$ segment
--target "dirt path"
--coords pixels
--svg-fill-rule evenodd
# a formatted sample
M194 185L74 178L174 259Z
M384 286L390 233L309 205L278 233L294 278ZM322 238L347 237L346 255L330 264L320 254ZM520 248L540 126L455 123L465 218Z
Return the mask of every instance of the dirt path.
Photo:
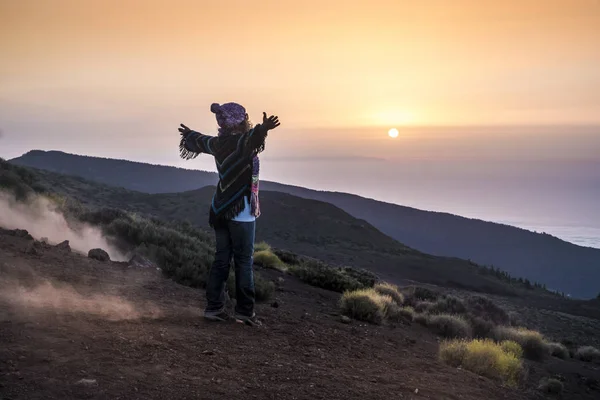
M437 361L437 339L420 326L377 327L355 323L345 326L335 314L339 295L302 284L287 276L276 294L277 308L267 304L258 307L266 326L256 329L237 324L213 324L202 321L203 291L183 287L163 278L157 270L133 270L119 264L103 264L78 255L51 248L34 255L24 253L27 241L0 234L0 399L359 399L503 399L518 400L527 396L465 371L450 368Z

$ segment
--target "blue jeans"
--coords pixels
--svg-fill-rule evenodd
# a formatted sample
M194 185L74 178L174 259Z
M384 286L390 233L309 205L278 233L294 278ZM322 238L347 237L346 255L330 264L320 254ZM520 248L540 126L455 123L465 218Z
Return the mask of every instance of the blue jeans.
M207 303L206 312L218 312L225 309L225 288L229 273L232 257L235 265L236 302L235 313L250 317L254 314L255 294L253 266L253 258L255 235L255 222L243 222L229 221L215 229L216 239L216 250L214 262L210 270L206 290Z

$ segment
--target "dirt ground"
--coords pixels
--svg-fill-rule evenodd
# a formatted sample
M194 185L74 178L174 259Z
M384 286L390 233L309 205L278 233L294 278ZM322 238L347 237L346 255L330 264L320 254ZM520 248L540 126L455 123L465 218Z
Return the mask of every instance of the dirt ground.
M357 323L343 324L337 314L338 294L307 286L290 277L267 272L279 285L274 300L257 308L265 326L254 328L235 323L208 323L201 318L205 292L179 285L165 278L155 269L128 268L126 264L99 262L77 254L51 247L39 247L31 254L30 241L0 233L0 399L387 399L450 399L479 400L541 398L534 389L525 387L513 389L466 371L445 366L437 360L438 338L416 324L379 327ZM593 389L589 395L583 391L566 398L595 398ZM532 379L539 379L536 373L546 374L546 368L532 369Z

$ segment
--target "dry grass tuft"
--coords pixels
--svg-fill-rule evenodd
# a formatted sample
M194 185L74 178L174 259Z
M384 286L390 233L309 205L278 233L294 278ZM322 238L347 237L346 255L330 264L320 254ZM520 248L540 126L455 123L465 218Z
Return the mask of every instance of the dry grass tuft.
M561 359L568 359L570 356L569 349L568 351L567 347L560 343L556 343L552 342L551 343L547 343L547 345L548 351L550 355Z
M523 370L521 359L511 352L507 352L501 345L488 339L476 339L471 341L459 340L443 341L440 346L440 359L444 362L452 366L456 367L460 366L465 369L489 378L501 380L512 386L516 386Z
M355 319L376 324L381 324L390 312L390 310L395 304L390 296L384 296L373 289L369 288L352 291L348 291L343 294L340 303L341 310L343 314Z
M590 346L579 347L575 354L575 358L579 359L579 360L587 362L600 361L600 350L594 347Z
M404 297L399 291L398 287L388 283L385 282L381 283L377 283L374 287L375 291L385 296L385 295L390 296L395 303L400 306L404 304Z
M553 378L543 378L540 382L538 389L543 392L549 394L561 394L564 388L563 384L560 380Z

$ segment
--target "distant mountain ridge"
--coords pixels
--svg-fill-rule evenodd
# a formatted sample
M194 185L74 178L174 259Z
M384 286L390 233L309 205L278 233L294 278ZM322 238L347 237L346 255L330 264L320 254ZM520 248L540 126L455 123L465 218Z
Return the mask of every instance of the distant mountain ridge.
M522 276L531 280L544 283L549 287L579 297L593 298L600 292L600 250L578 246L549 235L536 233L510 226L457 216L452 214L420 210L365 198L351 194L319 191L271 182L261 182L261 189L286 193L299 197L327 202L340 208L355 217L366 221L385 234L411 247L430 254L468 259L481 264L494 265L516 276ZM148 193L167 193L188 191L216 184L217 178L215 173L127 161L74 155L58 152L32 151L11 161L13 163L81 177L110 185Z

